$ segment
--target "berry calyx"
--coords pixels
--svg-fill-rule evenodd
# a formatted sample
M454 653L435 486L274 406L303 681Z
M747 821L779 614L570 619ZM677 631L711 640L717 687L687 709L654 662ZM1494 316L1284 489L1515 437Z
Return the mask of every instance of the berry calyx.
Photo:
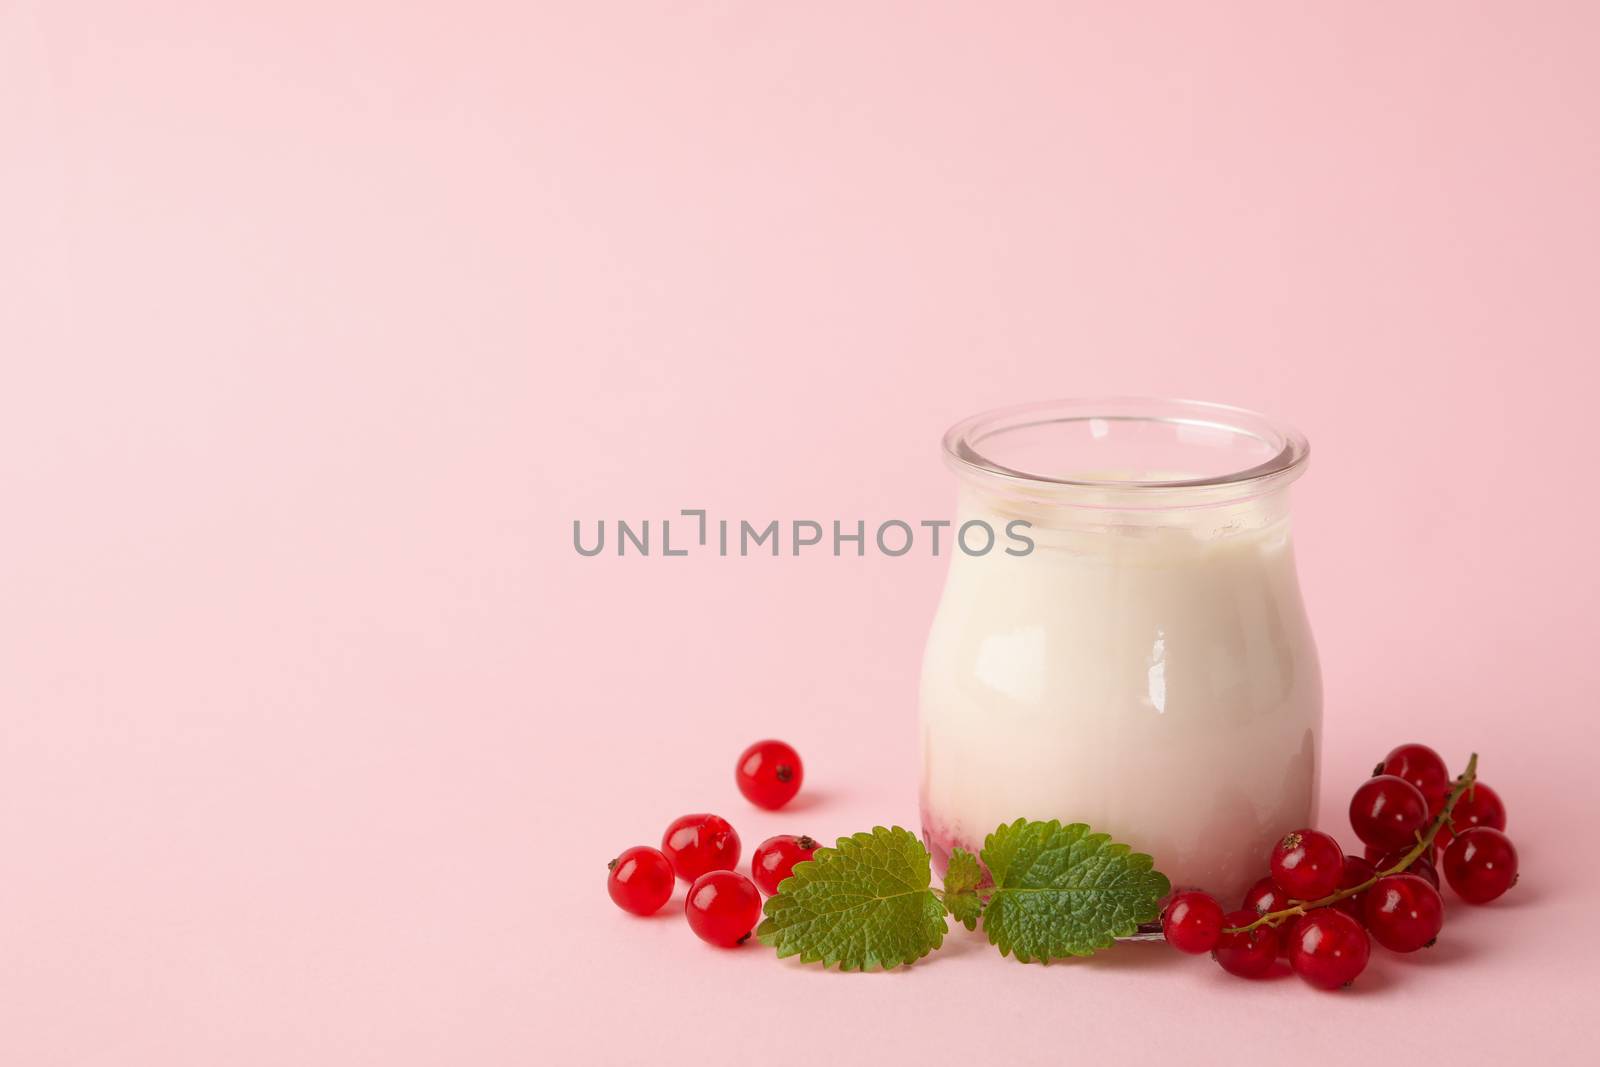
M713 814L699 813L682 816L671 823L663 835L661 848L678 877L691 882L711 870L731 870L737 863L741 849L740 837L728 821Z
M740 755L736 768L736 782L742 794L758 807L775 810L788 803L800 790L803 778L803 767L798 754L792 746L777 740L763 740L751 745Z
M1291 967L1308 983L1322 989L1336 989L1349 984L1364 970L1370 956L1370 940L1360 923L1345 912L1330 907L1310 912L1295 923L1289 934Z
M1480 826L1458 834L1445 852L1443 866L1445 878L1462 899L1473 904L1484 904L1496 899L1516 883L1518 875L1518 859L1516 850L1510 839L1501 831L1492 827Z
M608 863L607 887L611 899L622 909L636 915L647 916L656 913L670 898L675 884L673 870L666 856L658 850L647 846L635 846L625 850Z
M1271 971L1279 953L1279 931L1274 927L1263 925L1247 932L1237 933L1221 932L1212 953L1213 958L1225 971L1240 977L1260 979ZM1227 914L1223 920L1224 928L1243 927L1255 921L1258 916L1254 911L1240 910Z
M1368 881L1376 875L1378 868L1363 857L1347 854L1344 858L1344 864L1338 888L1340 890L1351 889ZM1370 891L1362 891L1334 902L1333 906L1360 920L1365 899Z
M748 938L762 914L762 900L757 888L747 877L729 870L714 870L699 876L689 889L685 906L686 917L693 932L703 940L719 947L735 947Z
M1163 932L1168 942L1180 951L1192 954L1201 954L1212 950L1217 945L1222 927L1223 913L1220 904L1210 894L1199 891L1184 891L1173 896L1162 915Z
M1419 789L1406 780L1394 775L1380 775L1364 781L1357 789L1350 803L1349 815L1352 828L1360 839L1367 844L1392 850L1410 847L1429 820L1427 800Z
M1386 948L1396 952L1411 952L1433 944L1443 924L1443 905L1438 890L1421 877L1408 873L1381 878L1366 894L1363 917L1373 939Z
M753 851L751 859L751 869L753 880L762 892L770 896L777 893L779 884L790 876L795 865L800 862L810 860L819 846L818 842L808 836L778 835L765 840Z
M1326 896L1337 888L1343 870L1344 854L1337 841L1329 835L1312 829L1302 829L1286 835L1274 848L1270 857L1270 868L1273 880L1293 900L1311 900Z

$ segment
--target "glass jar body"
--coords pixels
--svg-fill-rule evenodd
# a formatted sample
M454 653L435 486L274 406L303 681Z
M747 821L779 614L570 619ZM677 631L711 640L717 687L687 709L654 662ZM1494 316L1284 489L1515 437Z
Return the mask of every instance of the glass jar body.
M1314 824L1321 722L1321 685L1317 656L1300 595L1289 528L1287 487L1240 501L1189 507L1178 493L1167 507L1129 511L1053 502L964 478L957 524L980 520L1001 531L1020 519L1033 546L1026 554L955 552L927 645L921 680L921 810L924 835L941 868L954 845L976 853L996 826L1020 817L1081 822L1151 855L1176 886L1204 888L1229 903L1262 874L1271 845L1286 831Z

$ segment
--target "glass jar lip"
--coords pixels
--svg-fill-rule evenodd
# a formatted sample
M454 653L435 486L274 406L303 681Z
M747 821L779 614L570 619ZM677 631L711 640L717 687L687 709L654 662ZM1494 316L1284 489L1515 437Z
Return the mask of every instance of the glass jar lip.
M1249 409L1214 402L1137 396L1070 398L989 409L958 422L941 439L947 462L958 472L1002 481L1023 489L1071 491L1080 490L1146 500L1171 493L1197 493L1205 497L1225 496L1230 499L1270 492L1297 478L1309 460L1310 448L1306 436L1292 426ZM981 448L984 441L999 434L1059 423L1099 421L1104 424L1123 422L1159 423L1240 434L1255 439L1271 451L1270 459L1211 476L1140 479L1111 477L1062 477L1016 469L993 460Z

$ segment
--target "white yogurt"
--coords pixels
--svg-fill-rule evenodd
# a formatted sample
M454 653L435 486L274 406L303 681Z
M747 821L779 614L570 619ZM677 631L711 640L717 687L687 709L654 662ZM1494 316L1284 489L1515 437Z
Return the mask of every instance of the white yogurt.
M1082 822L1152 855L1175 886L1209 889L1229 908L1265 870L1269 848L1287 830L1313 824L1321 714L1320 670L1297 583L1284 488L1250 499L1185 507L1182 491L1166 494L1174 507L1133 512L1100 507L1080 490L1069 504L964 477L957 522L981 518L998 530L1014 519L1028 519L1036 548L1027 556L955 554L926 649L921 688L923 833L941 863L955 844L976 852L997 825L1021 817Z

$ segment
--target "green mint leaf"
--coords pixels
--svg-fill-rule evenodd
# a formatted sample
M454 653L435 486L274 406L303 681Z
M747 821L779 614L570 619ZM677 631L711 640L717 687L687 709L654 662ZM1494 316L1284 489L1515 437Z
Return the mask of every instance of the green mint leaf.
M976 890L985 875L977 857L958 847L952 850L944 883L944 903L950 914L970 931L974 929L983 909L983 902Z
M947 930L944 907L932 891L930 857L917 837L901 827L875 829L838 840L835 847L818 849L811 860L796 864L791 877L781 882L778 893L766 900L765 918L755 933L762 942L776 948L779 957L799 955L803 962L819 962L845 971L887 969L918 960L941 945Z
M983 917L984 929L991 943L1025 963L1069 956L1084 956L1111 945L1115 937L1132 935L1140 923L1156 920L1159 901L1171 890L1168 879L1153 868L1152 858L1110 840L1109 835L1092 833L1087 825L1021 820L999 827L987 839L981 855L994 883Z

